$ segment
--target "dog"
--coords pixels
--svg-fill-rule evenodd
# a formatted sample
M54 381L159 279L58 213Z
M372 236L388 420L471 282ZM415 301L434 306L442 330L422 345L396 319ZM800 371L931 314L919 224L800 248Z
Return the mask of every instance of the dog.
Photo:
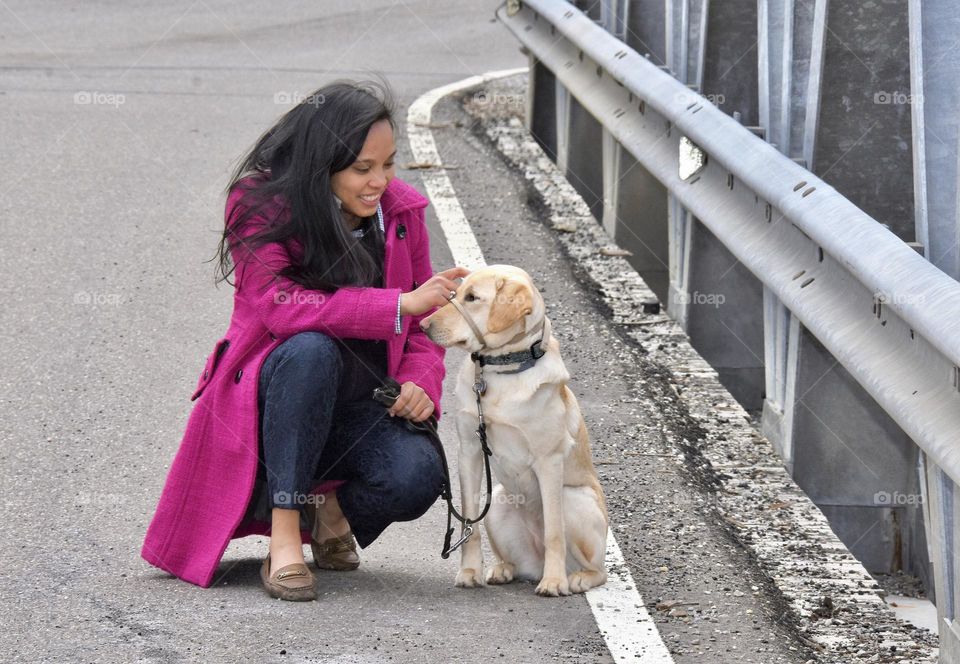
M484 455L477 432L479 421L475 382L485 383L481 404L493 469L497 479L484 522L497 561L484 577L479 528L464 542L455 586L466 587L509 583L515 579L537 582L536 593L544 597L583 592L606 582L605 558L608 520L605 498L592 461L587 430L576 397L567 385L569 376L545 311L545 301L527 273L516 266L494 265L472 272L461 284L449 302L419 323L431 341L445 347L459 347L471 352L458 375L456 423L459 436L459 469L463 516L474 520L480 515Z

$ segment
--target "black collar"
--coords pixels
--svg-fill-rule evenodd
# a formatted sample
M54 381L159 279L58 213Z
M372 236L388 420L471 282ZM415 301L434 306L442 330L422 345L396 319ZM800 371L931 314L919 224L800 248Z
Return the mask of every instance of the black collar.
M532 344L527 350L497 355L484 355L477 352L472 352L470 357L474 363L478 363L481 368L488 365L507 365L519 363L519 367L513 370L503 371L499 371L496 373L509 374L519 373L535 366L537 360L546 353L540 346L543 339L539 339Z

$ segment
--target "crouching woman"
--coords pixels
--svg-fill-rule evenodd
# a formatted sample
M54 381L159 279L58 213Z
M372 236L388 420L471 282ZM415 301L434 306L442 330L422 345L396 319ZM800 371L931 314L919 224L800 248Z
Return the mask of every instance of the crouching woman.
M252 534L270 535L270 546L259 575L270 596L296 601L316 599L313 574L305 563L302 544L311 543L314 563L322 569L350 570L360 564L355 546L368 547L391 522L418 519L438 497L443 477L442 461L426 435L404 425L438 415L444 369L443 350L428 340L418 326L419 319L447 301L466 269L455 268L433 275L423 211L428 201L394 175L395 145L390 95L387 86L339 82L317 90L270 128L241 162L229 186L218 266L224 280L234 273L234 307L229 327L208 356L192 397L194 405L140 553L149 563L204 588L212 584L223 552L231 539ZM388 376L401 384L400 396L389 410L371 399L371 392Z

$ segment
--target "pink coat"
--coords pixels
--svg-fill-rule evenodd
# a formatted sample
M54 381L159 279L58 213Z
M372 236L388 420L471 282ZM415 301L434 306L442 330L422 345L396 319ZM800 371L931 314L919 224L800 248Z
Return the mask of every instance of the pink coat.
M249 261L234 253L236 263L234 308L229 327L207 358L191 398L195 402L140 553L146 561L184 580L208 588L222 556L231 538L270 532L268 523L243 520L253 489L258 462L258 381L260 366L272 349L291 336L303 331L319 331L334 337L386 340L388 373L401 383L411 381L423 388L432 400L439 417L441 387L444 374L444 350L428 340L417 324L422 316L402 318L402 333L394 332L398 294L414 289L432 276L428 232L423 216L427 200L408 184L393 178L381 199L386 237L383 288L342 288L333 293L303 290L285 278L272 283L275 273L291 259L277 242L259 248ZM226 218L240 197L236 189L227 197ZM325 482L313 491L327 492L342 482ZM303 542L309 542L309 532L303 531Z

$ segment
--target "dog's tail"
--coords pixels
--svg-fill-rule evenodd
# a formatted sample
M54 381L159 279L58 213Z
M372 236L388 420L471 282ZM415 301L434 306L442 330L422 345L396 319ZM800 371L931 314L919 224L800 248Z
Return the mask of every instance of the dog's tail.
M595 567L594 563L586 559L580 547L573 544L568 550L568 555L574 559L579 567L578 569L594 569Z

